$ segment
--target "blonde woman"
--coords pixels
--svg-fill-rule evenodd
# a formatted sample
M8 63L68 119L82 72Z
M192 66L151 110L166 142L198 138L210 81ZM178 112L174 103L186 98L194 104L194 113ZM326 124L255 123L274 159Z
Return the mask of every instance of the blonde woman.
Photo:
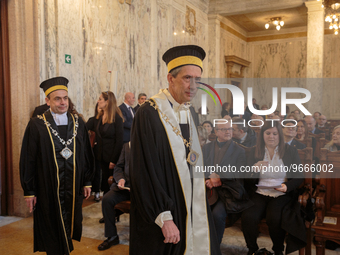
M340 151L340 124L333 129L332 136L332 141L327 144L323 147L331 151Z

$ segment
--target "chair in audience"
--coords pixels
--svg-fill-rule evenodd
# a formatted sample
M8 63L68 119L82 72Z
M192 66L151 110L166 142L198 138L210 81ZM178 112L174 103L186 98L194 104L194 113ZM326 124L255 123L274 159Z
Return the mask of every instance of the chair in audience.
M317 128L325 132L325 139L330 140L331 138L331 129L330 129L327 127L319 127Z
M320 152L321 148L325 147L324 146L324 144L322 147L322 144L320 140L321 138L325 139L325 133L315 134L309 133L310 136L315 138L316 142L315 152L314 153L314 157L318 158L319 160L320 158Z
M300 142L306 145L306 147L312 147L312 139L313 138L309 137L303 140L297 140Z
M322 147L320 157L320 165L322 170L326 170L327 165L327 172L321 171L320 174L319 184L317 187L316 196L316 208L317 212L316 217L316 221L312 228L315 232L315 237L316 255L325 255L325 244L326 240L330 240L340 244L340 151L336 152L332 152ZM336 221L332 224L326 223L333 220ZM328 171L332 167L333 174Z

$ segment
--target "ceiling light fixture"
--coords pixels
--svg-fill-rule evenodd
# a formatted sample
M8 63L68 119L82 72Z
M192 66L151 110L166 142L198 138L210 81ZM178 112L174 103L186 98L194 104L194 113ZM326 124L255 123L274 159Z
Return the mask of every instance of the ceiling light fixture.
M322 8L324 8L325 14L325 22L330 22L329 29L334 29L334 34L337 35L338 35L338 31L340 26L339 18L340 20L340 0L323 0L322 4Z
M284 22L282 18L283 17L272 17L274 18L270 18L270 21L269 19L268 23L265 24L265 28L268 29L270 27L270 23L271 23L275 26L277 30L280 30L283 25L284 27Z

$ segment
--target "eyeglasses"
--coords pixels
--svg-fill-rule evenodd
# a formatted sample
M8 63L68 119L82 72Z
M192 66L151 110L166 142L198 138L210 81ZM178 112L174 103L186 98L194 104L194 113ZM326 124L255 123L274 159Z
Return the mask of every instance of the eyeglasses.
M102 92L104 93L108 96L109 95L108 92L110 91L106 91Z
M223 132L225 132L229 131L230 132L235 130L232 128L219 128L215 129L215 130Z

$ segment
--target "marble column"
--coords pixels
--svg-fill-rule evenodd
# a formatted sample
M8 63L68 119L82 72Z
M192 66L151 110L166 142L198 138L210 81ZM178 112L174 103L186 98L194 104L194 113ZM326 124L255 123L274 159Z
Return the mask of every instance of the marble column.
M222 17L219 15L208 15L208 49L207 53L208 61L208 73L209 81L216 81L216 78L221 78L221 63L221 55L220 51L221 47L221 23ZM209 119L219 118L221 110L219 105L217 108L212 101L208 100L207 108L209 109ZM214 86L214 83L209 85Z
M222 17L218 15L208 15L208 53L209 69L209 73L208 71L209 78L219 78L220 76L220 50L221 24L221 19Z
M38 24L38 0L30 1L13 0L8 2L8 13L10 52L9 51L10 61L11 104L12 126L12 144L13 166L13 194L10 195L13 202L14 210L13 214L16 216L28 216L30 215L26 206L20 182L19 169L19 160L22 141L25 129L29 121L31 115L34 109L39 103L39 96L40 90L39 85L40 81L39 74L39 47Z
M308 9L307 43L307 76L306 87L311 93L312 97L307 106L307 108L313 115L313 112L318 111L322 112L323 82L322 84L323 71L324 29L324 11L322 7L322 1L309 1L304 3Z

